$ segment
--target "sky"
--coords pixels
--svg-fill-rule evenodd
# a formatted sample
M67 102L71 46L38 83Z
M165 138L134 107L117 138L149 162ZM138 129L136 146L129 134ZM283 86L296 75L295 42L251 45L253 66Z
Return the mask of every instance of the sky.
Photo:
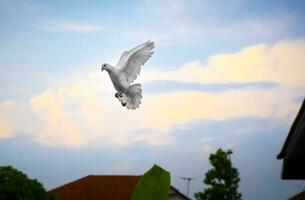
M303 181L280 180L282 162L276 159L304 97L305 91L305 26L303 25L305 2L297 0L286 1L278 0L263 1L237 0L184 0L86 1L0 0L0 165L11 165L43 183L47 190L90 174L140 175L156 163L171 172L171 184L182 192L186 193L186 183L181 180L180 176L196 178L191 183L190 194L203 190L205 186L202 181L207 170L211 168L207 157L219 148L233 150L232 160L234 167L238 168L241 179L239 190L246 200L266 199L277 200L286 199L302 189ZM134 111L125 110L114 96L115 91L106 72L100 72L102 63L116 64L122 52L148 40L155 41L155 53L142 69L141 76L135 81L143 86L143 98L141 107Z

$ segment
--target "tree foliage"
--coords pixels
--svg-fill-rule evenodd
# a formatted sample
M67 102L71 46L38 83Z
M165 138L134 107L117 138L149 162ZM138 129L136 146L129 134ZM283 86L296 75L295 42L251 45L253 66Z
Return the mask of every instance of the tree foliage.
M213 166L205 175L204 183L208 186L203 192L194 193L197 200L241 200L241 194L237 191L239 184L240 180L238 170L232 166L231 160L229 158L229 153L222 150L223 149L218 149L215 154L211 154L209 158L210 164Z
M25 174L18 170L10 166L5 166L1 167L0 165L0 199L3 200L40 200L45 199L45 190L42 185L43 184L39 183L36 179L33 180L28 178Z

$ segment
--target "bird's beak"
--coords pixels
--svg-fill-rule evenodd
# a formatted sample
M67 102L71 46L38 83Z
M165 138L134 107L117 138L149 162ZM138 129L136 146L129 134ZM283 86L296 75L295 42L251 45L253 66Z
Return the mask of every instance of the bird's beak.
M101 71L105 70L103 69L105 68L101 67Z

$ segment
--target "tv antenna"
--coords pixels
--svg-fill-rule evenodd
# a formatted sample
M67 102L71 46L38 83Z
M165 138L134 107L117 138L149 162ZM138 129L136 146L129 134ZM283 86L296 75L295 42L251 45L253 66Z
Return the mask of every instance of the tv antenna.
M190 181L195 180L194 178L188 177L180 177L182 180L187 181L187 197L189 197L189 191Z

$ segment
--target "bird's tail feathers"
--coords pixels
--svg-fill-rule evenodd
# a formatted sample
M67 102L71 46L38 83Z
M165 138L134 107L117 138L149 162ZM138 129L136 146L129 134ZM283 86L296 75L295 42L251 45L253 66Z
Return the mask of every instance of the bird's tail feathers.
M126 106L128 109L132 109L133 110L139 107L141 103L142 95L142 93L141 84L132 84L134 85L130 85L127 93L125 94Z

